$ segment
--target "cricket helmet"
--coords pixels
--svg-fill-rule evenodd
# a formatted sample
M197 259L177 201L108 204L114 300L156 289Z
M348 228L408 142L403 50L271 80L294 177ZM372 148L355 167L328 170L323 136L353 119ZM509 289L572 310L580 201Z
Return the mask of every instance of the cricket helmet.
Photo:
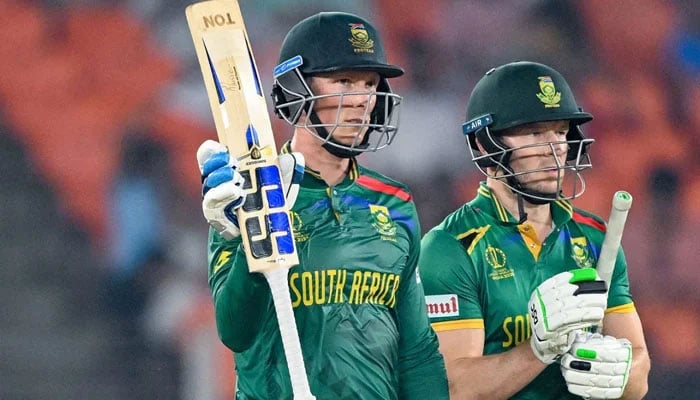
M543 202L561 199L572 199L581 195L585 189L585 183L579 172L592 166L588 152L588 147L594 140L585 137L580 125L593 120L593 115L583 111L577 104L569 84L558 71L544 64L523 61L506 64L490 70L478 81L470 96L467 108L466 121L462 127L473 159L480 171L490 177L495 177L495 173L514 191L524 195L529 202ZM512 153L520 148L511 148L505 145L501 139L507 129L522 125L548 121L569 121L569 129L566 137L567 151L566 164L556 163L562 178L566 170L574 172L573 189L567 195L561 192L553 194L536 193L523 188L518 181L518 176L539 171L513 171L509 163ZM543 142L539 145L552 147L563 142ZM495 172L488 172L485 167L496 167Z
M375 151L390 144L398 128L398 108L402 98L392 92L387 79L403 75L403 69L387 63L384 48L378 32L367 20L352 14L337 12L322 12L302 20L289 31L282 43L278 65L275 69L272 93L276 114L294 127L303 127L322 141L325 149L339 157L352 157L364 151ZM378 73L380 78L376 91L326 94L320 95L313 93L308 78L320 74L342 71L372 71ZM367 95L367 102L377 101L364 123L345 123L338 121L345 96L350 95ZM314 104L319 98L338 97L338 118L334 121L320 121L314 110ZM344 145L333 140L333 131L339 127L356 127L359 133L366 131L364 137L351 145Z

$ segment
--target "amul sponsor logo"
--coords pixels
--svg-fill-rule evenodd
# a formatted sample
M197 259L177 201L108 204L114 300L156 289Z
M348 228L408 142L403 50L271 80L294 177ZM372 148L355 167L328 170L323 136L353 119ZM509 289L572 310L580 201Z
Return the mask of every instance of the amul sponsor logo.
M447 294L443 295L431 295L425 296L426 300L427 310L429 318L438 318L455 316L459 316L459 308L458 299L456 294Z

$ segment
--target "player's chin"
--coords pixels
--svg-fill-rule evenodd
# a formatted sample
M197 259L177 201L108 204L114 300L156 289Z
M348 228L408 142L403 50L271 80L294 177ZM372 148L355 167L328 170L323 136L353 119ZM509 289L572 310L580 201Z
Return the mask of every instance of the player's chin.
M523 186L533 191L538 192L544 194L551 194L553 195L559 192L561 188L560 180L555 178L544 178L542 179L532 180L523 184Z
M337 129L334 133L333 137L336 142L344 145L349 147L356 146L360 145L363 140L366 128L362 128L360 132L358 132L358 128L354 127L343 127Z

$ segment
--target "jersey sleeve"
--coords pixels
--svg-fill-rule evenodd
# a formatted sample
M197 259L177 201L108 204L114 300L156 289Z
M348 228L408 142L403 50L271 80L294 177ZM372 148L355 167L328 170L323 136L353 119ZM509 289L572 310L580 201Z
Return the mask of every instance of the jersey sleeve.
M633 311L634 307L630 290L626 259L623 248L621 246L618 252L611 282L608 295L608 308L607 312L621 312L621 313Z
M403 272L399 289L397 305L397 315L399 334L399 398L411 400L434 399L449 399L449 394L444 360L439 350L437 337L431 327L427 316L424 292L417 269L417 265L420 252L420 230L416 216L413 223L414 229L410 230L411 244L406 267Z
M437 331L471 328L484 328L483 315L481 306L477 272L471 259L462 245L449 233L440 229L433 229L425 235L422 241L419 268L425 291L429 317L433 327Z
M249 273L245 253L241 246L241 239L226 240L210 227L208 256L209 266L209 285L212 293L218 334L224 344L232 350L238 352L248 349L259 331L267 311L271 305L271 295L266 280L262 274L254 273Z

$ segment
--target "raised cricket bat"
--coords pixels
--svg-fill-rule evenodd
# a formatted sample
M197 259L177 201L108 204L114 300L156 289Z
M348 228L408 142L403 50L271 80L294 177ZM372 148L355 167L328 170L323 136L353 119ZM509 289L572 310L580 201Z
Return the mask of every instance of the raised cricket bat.
M613 196L611 213L607 224L605 237L602 245L596 268L600 277L605 281L609 290L617 256L620 246L624 228L629 210L631 207L633 199L631 195L625 191L618 191Z
M239 160L239 170L245 179L246 200L237 212L243 243L250 272L262 272L269 283L276 312L295 399L315 399L310 391L287 282L289 267L299 264L277 159L277 152L267 107L255 61L239 6L237 0L210 0L192 4L186 8L186 15L207 91L219 141L228 147L230 154Z

